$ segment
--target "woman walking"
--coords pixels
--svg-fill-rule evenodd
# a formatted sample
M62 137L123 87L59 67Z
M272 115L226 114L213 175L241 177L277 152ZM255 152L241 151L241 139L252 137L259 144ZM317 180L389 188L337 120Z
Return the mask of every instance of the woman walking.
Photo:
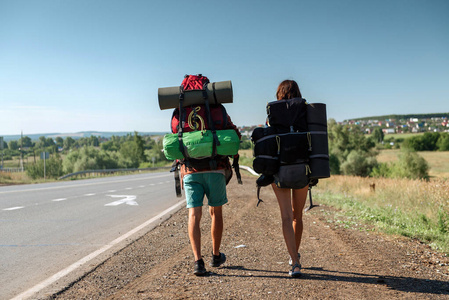
M301 269L299 249L303 231L303 211L307 197L308 185L301 189L279 188L276 184L276 175L275 177L275 183L271 184L279 205L282 221L282 229L284 238L290 257L290 264L292 268L289 272L290 277L297 277L301 276ZM296 98L302 98L298 85L294 80L284 80L278 87L276 95L277 100L286 100Z

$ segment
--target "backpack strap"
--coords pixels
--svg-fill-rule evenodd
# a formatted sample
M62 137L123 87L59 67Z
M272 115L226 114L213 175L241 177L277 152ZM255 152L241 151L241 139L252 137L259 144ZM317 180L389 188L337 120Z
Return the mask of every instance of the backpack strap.
M236 175L238 183L239 184L243 184L242 181L240 172L239 167L239 156L238 154L233 157L233 162L232 167L234 168Z
M206 97L205 99L205 103L207 118L209 126L209 128L211 131L213 136L212 149L212 154L211 158L212 158L209 163L212 170L216 170L217 168L217 163L215 159L214 159L217 154L217 145L220 145L213 121L211 115L211 113L208 99ZM207 97L207 94L204 95Z
M218 105L218 103L215 90L215 82L213 82L212 85L213 96L215 101L215 105Z
M264 201L261 199L260 198L260 192L261 186L257 185L257 197L258 201L256 206L257 206L262 202Z
M185 111L183 107L184 94L184 90L181 85L181 92L179 98L179 116L178 131L178 135L179 147L180 151L184 157L184 158L188 159L189 157L185 147L184 146L182 138L183 130L183 126L185 121L184 119Z
M177 160L175 160L172 165L170 172L174 172L175 185L175 189L177 197L181 197L182 195L181 190L181 186L179 172L179 168L180 162Z
M206 110L206 112L208 124L213 136L212 154L212 158L209 162L211 170L216 170L217 168L217 161L214 159L217 154L217 146L220 145L217 134L216 135L215 125L213 121L208 98L206 88L207 83L206 82L203 86L203 97Z

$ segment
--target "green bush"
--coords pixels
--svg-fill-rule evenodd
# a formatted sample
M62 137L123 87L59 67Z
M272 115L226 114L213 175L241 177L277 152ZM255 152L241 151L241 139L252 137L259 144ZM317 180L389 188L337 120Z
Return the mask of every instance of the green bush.
M440 133L436 132L430 133L431 132L427 132L422 135L418 136L415 136L405 139L402 145L405 148L412 151L433 151L438 150L438 148L437 144L440 138Z
M376 177L380 177L391 178L391 171L390 164L386 163L380 163L375 167L374 167L370 175L371 176Z
M375 149L376 145L372 138L367 138L361 128L345 126L338 124L331 118L328 123L328 133L330 160L330 168L332 174L342 174L364 176L368 176L373 168L377 163L375 157L377 153Z
M425 159L415 152L406 151L399 154L399 161L393 165L392 172L392 177L406 178L413 179L428 179L429 177L428 173L429 169L429 166Z
M338 155L331 153L329 156L329 161L330 169L331 173L336 175L340 174L340 162L338 156Z
M429 173L428 175L429 168L428 164L423 157L419 156L416 152L404 151L398 155L398 161L389 163L381 163L372 169L371 176L375 177L396 178L423 179L429 179Z
M33 179L44 178L44 173L46 178L57 178L63 175L62 158L58 155L52 155L50 158L45 160L45 171L44 168L44 160L39 160L35 163L28 166L26 171L28 176Z
M344 175L352 175L365 177L369 175L374 167L378 164L375 158L370 156L366 152L358 151L351 151L348 156L345 162L341 165L341 169Z
M114 152L109 152L97 149L91 146L86 146L80 149L70 152L65 158L63 162L63 169L66 173L70 173L87 170L104 169L114 169L119 167L118 160L119 162L119 155Z
M443 134L441 134L440 137L437 142L437 147L439 151L449 151L449 134L445 133Z

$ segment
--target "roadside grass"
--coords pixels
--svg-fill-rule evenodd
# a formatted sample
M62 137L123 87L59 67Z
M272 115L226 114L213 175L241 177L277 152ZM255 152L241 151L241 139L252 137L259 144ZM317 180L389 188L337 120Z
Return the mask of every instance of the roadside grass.
M240 156L239 160L239 164L242 165L248 166L252 168L254 158L253 157L253 150L251 149L246 149L244 150L239 150L239 156Z
M428 244L433 248L445 253L449 254L449 181L441 179L435 179L428 181L402 179L366 178L347 176L332 176L332 178L320 180L319 184L312 190L321 203L341 209L343 214L350 220L363 220L386 233L400 235L411 238L417 239ZM369 185L375 183L374 192Z
M4 172L0 172L0 185L25 184L30 183L34 183L26 174L25 172L9 173Z

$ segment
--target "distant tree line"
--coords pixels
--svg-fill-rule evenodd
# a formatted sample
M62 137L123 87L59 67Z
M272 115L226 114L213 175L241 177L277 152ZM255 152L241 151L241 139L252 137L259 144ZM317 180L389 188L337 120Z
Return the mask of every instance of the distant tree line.
M449 133L443 133L435 132L431 133L427 132L422 135L413 136L404 140L402 144L402 147L415 151L449 151Z
M169 164L163 153L162 136L154 137L138 135L138 131L124 136L113 136L108 139L101 137L94 136L75 139L68 137L64 139L60 137L54 139L41 136L36 142L25 136L17 141L4 142L4 161L21 155L28 160L26 167L28 175L32 178L44 177L43 160L39 159L41 152L50 152L50 158L46 160L46 177L56 177L69 173L87 170L102 169L131 168L143 168L153 166L161 166ZM335 120L329 119L328 126L330 165L331 173L360 176L371 176L411 178L428 178L428 163L415 151L449 151L449 133L427 133L410 137L400 142L402 151L395 163L379 163L376 157L387 139L380 128L374 130L373 135L366 135L361 127L338 124ZM250 140L244 136L241 143L241 149L248 149L252 146Z
M68 137L64 139L60 137L53 139L42 136L38 140L33 142L30 138L25 136L17 141L10 141L8 144L4 143L4 160L10 160L14 157L20 157L27 158L26 170L28 175L33 179L44 177L44 160L40 159L40 153L45 152L50 153L50 157L45 162L45 172L46 176L56 178L68 173L87 170L102 169L131 168L144 168L154 166L162 166L168 163L162 151L162 137L153 138L149 136L143 137L136 132L123 136L113 136L109 139L94 136L75 139Z
M400 115L396 114L377 116L365 117L359 118L355 118L352 120L360 120L364 121L373 120L383 120L394 119L399 120L397 119L407 120L413 118L423 119L440 118L449 118L449 113L429 113L425 114L406 114ZM344 120L347 121L349 120Z

